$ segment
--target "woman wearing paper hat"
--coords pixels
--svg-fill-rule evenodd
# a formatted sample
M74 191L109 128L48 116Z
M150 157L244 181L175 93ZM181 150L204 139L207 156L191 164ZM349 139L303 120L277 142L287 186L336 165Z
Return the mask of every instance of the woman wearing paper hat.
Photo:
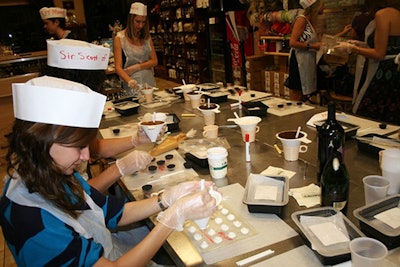
M72 39L76 39L76 36L72 36L71 31L66 29L66 9L55 7L44 7L39 10L39 12L44 24L44 28L53 38L57 40L67 38Z
M137 93L138 84L142 86L146 84L151 87L155 87L156 86L153 69L158 63L156 54L152 40L149 31L149 24L147 18L147 6L139 2L134 2L131 6L127 21L127 25L125 29L118 33L113 42L114 52L115 68L116 72L123 81L124 87L128 94L132 95ZM124 64L123 53L126 59Z
M9 138L9 150L6 157L9 176L0 202L0 222L4 236L18 266L111 266L111 262L128 266L145 266L174 229L181 230L185 220L210 216L215 210L215 199L209 195L208 190L200 190L200 182L188 182L166 189L162 195L143 200L126 203L111 196L105 196L89 186L75 170L81 161L87 160L89 156L88 144L96 136L106 97L92 91L84 85L61 79L45 76L33 79L24 84L13 84L14 113L16 120ZM144 240L134 247L118 243L109 230L146 218L160 211L157 217L159 222ZM207 183L206 187L211 187L212 183Z
M45 75L66 79L83 84L98 92L101 90L105 75L104 71L108 66L108 62L110 49L105 47L88 43L83 41L66 39L60 40L47 40L47 61L48 67L44 72ZM135 150L126 155L125 157L119 160L117 165L112 165L97 176L90 179L89 183L98 190L102 192L106 192L110 186L120 179L121 175L127 175L133 173L146 167L152 158L149 153L142 151ZM117 138L102 139L94 138L90 143L91 160L96 160L102 158L109 158L137 147L137 146L152 142L143 131L132 132L132 136ZM84 161L82 169L87 170L84 166L88 163Z

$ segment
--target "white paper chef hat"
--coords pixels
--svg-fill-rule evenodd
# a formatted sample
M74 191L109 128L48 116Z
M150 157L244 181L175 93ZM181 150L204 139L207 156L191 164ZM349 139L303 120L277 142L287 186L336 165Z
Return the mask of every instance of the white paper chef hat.
M95 92L86 86L78 83L63 79L46 76L36 78L32 79L25 83L16 83L12 84L13 96L14 116L19 119L27 121L84 128L98 128L102 115L106 98L104 95Z
M300 0L299 4L300 2L300 4L303 8L304 9L308 8L309 7L315 3L317 1L315 0Z
M108 65L109 57L110 53L110 49L102 46L89 43L83 41L68 39L62 39L60 40L47 40L47 63L49 66L61 68L66 69L77 69L94 70L107 69Z
M66 9L55 7L44 7L39 10L42 20L53 18L65 18L67 14L67 13Z
M147 16L147 6L142 3L138 2L136 2L131 4L130 12L128 13L133 14L144 16Z

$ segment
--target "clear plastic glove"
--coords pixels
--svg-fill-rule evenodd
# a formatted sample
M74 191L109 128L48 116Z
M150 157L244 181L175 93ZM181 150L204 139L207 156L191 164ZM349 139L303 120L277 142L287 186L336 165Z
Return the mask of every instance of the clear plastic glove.
M188 181L190 182L185 182L165 189L161 197L161 200L165 207L170 207L177 200L185 196L195 192L200 191L201 187L200 181ZM205 182L205 188L208 188L213 186L213 182L209 181L210 182Z
M137 85L138 87L138 82L136 80L132 79L128 82L128 86L133 89L136 89Z
M151 141L144 131L139 126L139 128L136 135L133 135L131 141L134 146L134 147L138 147L137 146L149 143L151 143Z
M204 190L185 196L179 199L170 207L165 211L159 213L157 217L158 221L169 228L179 231L183 231L183 225L186 220L192 220L205 218L211 216L215 212L216 208L216 203L215 199L209 194L207 190Z
M339 42L339 44L334 47L335 51L342 53L345 52L348 54L349 54L353 51L351 50L356 46L348 42Z
M144 169L151 162L152 158L152 157L149 153L142 151L135 150L122 158L117 160L116 163L117 167L119 171L122 176L134 173L135 172Z

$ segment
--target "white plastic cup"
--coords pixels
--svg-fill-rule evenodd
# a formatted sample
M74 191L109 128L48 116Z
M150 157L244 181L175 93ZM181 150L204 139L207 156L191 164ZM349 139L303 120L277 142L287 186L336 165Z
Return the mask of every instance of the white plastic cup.
M219 105L217 104L211 104L211 106L215 106L215 108L211 109L205 109L201 107L204 107L208 104L204 104L204 105L198 107L197 109L201 111L203 115L204 123L206 125L214 125L215 123L215 113L219 113Z
M206 229L209 221L210 217L205 217L207 218L198 219L194 220L194 221L201 230L202 230ZM222 200L222 195L217 191L213 191L215 190L210 189L209 193L211 196L215 198L216 202L216 206L218 206Z
M359 237L352 240L349 245L351 254L352 267L380 267L384 265L384 260L388 253L386 246L381 242L375 239L367 237Z
M192 109L196 109L205 101L203 97L202 99L202 94L198 93L190 92L192 93L188 93L188 97L190 98L190 101Z
M141 91L145 98L146 103L149 103L153 101L153 93L154 89L153 88L150 88L146 89L142 89Z
M382 151L381 166L382 171L382 175L390 181L390 185L388 191L388 195L398 194L400 191L400 149L387 149Z
M207 155L210 173L212 178L214 179L218 179L225 178L227 173L227 159L228 153L226 148L222 147L212 147L207 150Z
M218 136L218 128L220 128L216 125L207 125L203 127L203 137L208 138L217 138Z
M297 131L283 131L278 133L277 132L276 136L282 143L283 147L283 151L285 160L290 161L297 161L299 157L299 153L303 153L307 152L309 146L305 145L301 145L302 142L306 143L310 143L312 141L308 139L307 138L307 134L304 132L300 131L299 134L298 138L294 138Z
M387 194L389 187L390 183L388 179L382 176L376 175L368 175L363 178L364 189L365 195L365 201L366 205L384 198Z
M249 142L254 142L256 133L259 132L260 128L257 124L261 121L261 118L256 116L245 116L240 118L232 119L228 119L228 121L234 121L241 129L242 136L243 142L246 142L246 134L249 134Z

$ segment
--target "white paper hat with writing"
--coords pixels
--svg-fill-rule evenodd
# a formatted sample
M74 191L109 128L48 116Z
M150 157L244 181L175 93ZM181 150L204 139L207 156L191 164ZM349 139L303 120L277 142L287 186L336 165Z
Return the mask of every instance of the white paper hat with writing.
M53 18L65 18L67 14L66 9L55 7L44 7L39 10L39 12L42 19L43 20Z
M130 12L128 13L133 14L144 16L147 16L147 6L142 3L138 2L136 2L131 4Z
M63 39L59 40L47 40L47 63L49 66L66 69L75 69L96 70L107 69L109 60L110 49L102 46L89 43L83 41L68 39Z
M105 96L93 91L85 85L67 80L48 76L44 76L32 79L25 83L16 83L12 84L13 96L14 116L19 119L27 121L66 126L89 128L98 128L102 115L106 98Z

